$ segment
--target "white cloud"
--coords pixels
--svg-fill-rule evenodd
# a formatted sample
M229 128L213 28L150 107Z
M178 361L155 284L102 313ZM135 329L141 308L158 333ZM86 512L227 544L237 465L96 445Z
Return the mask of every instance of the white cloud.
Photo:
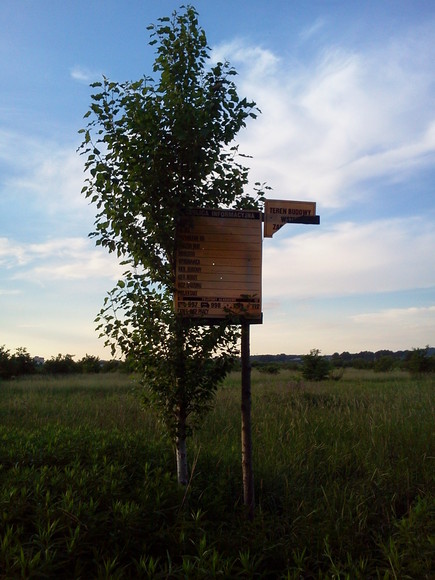
M358 325L364 326L368 325L371 329L388 327L390 330L392 326L399 326L402 333L405 327L409 330L416 328L431 327L435 330L435 305L431 306L425 307L392 308L376 312L358 314L350 317Z
M435 337L435 305L424 307L394 308L368 313L357 314L349 318L353 327L353 331L356 337L367 336L381 348L393 348L384 345L392 345L398 349L405 348L423 347Z
M332 227L328 230L318 229L280 240L281 231L273 239L273 243L266 239L263 244L263 291L266 301L271 298L280 299L281 303L294 298L341 296L429 287L435 287L435 270L429 266L433 263L433 249L435 245L435 232L431 224L416 218L410 219L381 220L367 224L343 223ZM301 227L289 225L285 228Z
M9 260L8 265L11 271L10 276L11 280L26 280L43 285L55 280L85 280L107 278L116 280L120 278L125 268L121 267L115 257L101 248L95 248L90 240L82 238L58 238L39 243L22 244L0 239L0 263L3 256Z
M279 57L270 50L258 46L246 45L241 39L237 39L232 42L219 45L213 48L212 57L212 62L225 62L229 61L232 66L239 61L249 65L244 70L244 84L249 80L254 82L256 78L260 79L271 76L277 72L277 67L280 61Z
M406 184L423 169L435 167L435 113L433 51L433 22L425 28L377 46L352 51L336 46L326 46L312 62L302 63L265 54L260 63L270 62L271 66L257 66L252 47L239 43L226 47L225 55L240 73L236 79L240 94L256 101L263 114L238 136L242 152L254 155L251 164L251 181L267 182L273 189L270 198L316 200L320 214L326 208L346 208L367 194L366 180L372 180L372 199L364 197L366 220L370 210L376 215L376 196L387 195L380 186L386 181ZM410 304L414 288L435 289L435 272L432 266L435 235L431 218L427 215L406 217L402 219L377 219L370 223L345 222L333 224L326 213L320 229L289 225L263 245L263 305L265 325L252 328L252 352L309 352L310 348L319 347L324 352L386 348L402 349L427 343L435 331L433 309L412 309L366 314L364 297L409 290ZM351 317L340 308L331 308L322 299L354 296L359 303ZM323 23L319 22L306 32L305 40L319 32ZM389 201L395 216L404 211L392 197ZM411 202L414 189L410 184L408 196Z
M4 289L0 288L0 296L11 296L18 295L22 294L21 290L13 289L14 290L8 289Z
M115 264L105 255L96 251L80 256L69 256L65 257L66 263L56 263L43 266L36 266L20 277L25 277L33 281L62 280L88 280L91 278L100 278L107 277L115 280L121 277L121 275L125 268L122 269Z
M24 264L26 260L24 249L19 245L11 243L8 239L3 237L4 238L0 238L0 265L4 267L9 268L16 264Z
M70 74L73 79L80 82L88 84L93 82L102 78L102 74L95 71L90 70L89 68L76 65L70 70Z
M301 31L299 35L300 40L304 42L318 35L319 32L324 28L325 24L325 20L322 18L317 18L312 24Z
M298 63L280 59L268 51L239 44L226 46L227 56L241 73L237 80L240 93L254 99L263 113L240 137L241 150L254 156L251 164L253 181L267 181L274 190L274 198L315 199L323 206L338 207L350 204L361 193L361 183L370 178L402 179L409 176L407 172L435 163L433 61L420 55L427 50L429 33L419 38L417 34L407 44L395 42L373 48L368 52L353 52L337 47L325 47L315 62L303 67Z
M81 193L84 181L84 160L76 151L77 143L71 142L62 143L38 139L12 132L0 130L0 163L4 163L6 167L1 185L3 199L8 199L15 205L21 202L23 206L28 208L36 206L48 216L55 216L57 221L62 221L62 214L70 218L72 212L91 219L92 213L89 209L89 204Z
M34 155L31 166L19 176L9 179L7 187L18 192L22 195L32 196L32 200L36 195L48 213L53 214L64 211L75 210L85 210L87 203L80 193L84 183L83 168L83 161L74 150L46 147L41 157L37 151L33 151Z
M291 312L287 314L280 313L279 318L265 314L265 326L252 327L252 354L269 352L274 353L284 352L298 354L308 353L312 348L319 348L325 355L343 351L356 352L364 350L376 351L381 349L400 350L422 347L429 343L432 347L435 334L435 306L387 309L376 312L358 314L347 316L335 310L329 313L323 310L312 312L313 304L305 310L295 305ZM267 334L267 347L264 346L266 332Z

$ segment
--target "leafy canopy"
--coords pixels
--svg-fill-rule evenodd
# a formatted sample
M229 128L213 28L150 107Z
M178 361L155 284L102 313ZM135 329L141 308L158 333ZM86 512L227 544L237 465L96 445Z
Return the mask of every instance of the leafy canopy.
M159 25L150 27L153 44L159 44L153 70L158 76L156 81L146 76L136 82L114 83L106 79L90 86L98 90L91 97L93 101L86 116L94 115L87 128L82 130L85 136L81 149L88 157L84 168L91 174L82 191L97 206L96 229L91 235L97 238L96 242L125 257L134 266L141 265L151 278L173 286L175 233L178 220L189 207L215 207L258 208L259 195L253 197L245 193L249 170L238 162L238 148L233 142L235 136L246 123L247 117L256 117L255 103L239 98L233 80L236 71L227 63L220 62L208 69L206 65L210 55L204 31L199 29L195 9L188 7L185 14L160 19Z
M330 366L329 360L321 355L319 349L312 349L309 355L304 355L302 358L302 376L307 380L321 381L327 379L331 369Z
M198 327L177 317L173 309L177 225L188 209L194 207L224 207L258 209L263 201L261 184L255 184L251 193L247 192L248 168L241 163L242 157L233 139L250 117L255 118L258 111L254 103L239 97L234 82L235 71L226 61L210 65L210 49L194 8L188 5L181 14L174 12L171 18L161 18L156 25L150 26L151 44L157 50L152 75L133 82L116 83L105 78L92 86L95 90L90 108L84 117L89 119L87 127L81 130L84 136L80 152L86 156L85 170L89 173L82 192L98 209L92 235L98 244L122 257L126 270L123 278L108 295L97 319L99 328L108 345L135 359L150 399L156 403L172 431L179 429L180 419L199 412L210 404L217 384L225 375L235 354L238 329L226 322L213 327Z

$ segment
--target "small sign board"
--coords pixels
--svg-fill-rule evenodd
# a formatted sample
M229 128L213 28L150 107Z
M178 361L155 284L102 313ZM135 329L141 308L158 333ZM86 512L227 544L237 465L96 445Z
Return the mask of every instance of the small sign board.
M231 313L242 316L252 322L261 322L261 279L262 247L262 215L260 211L207 209L191 209L180 223L177 234L175 312L187 318L216 320L225 318Z
M284 225L288 223L319 223L319 218L316 214L316 203L312 202L285 200L271 200L267 199L265 202L264 224L264 237L271 237Z

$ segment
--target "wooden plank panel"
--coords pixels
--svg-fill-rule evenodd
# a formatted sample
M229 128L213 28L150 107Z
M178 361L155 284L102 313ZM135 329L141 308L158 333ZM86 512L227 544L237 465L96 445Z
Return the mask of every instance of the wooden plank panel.
M206 282L233 282L258 284L258 274L257 272L245 274L241 273L238 268L234 268L230 271L225 273L221 272L217 275L216 273L211 271L209 272L203 270L200 274L189 274L179 273L176 279L180 282L196 282L200 281L202 284Z
M261 281L262 217L260 212L246 211L200 209L192 211L180 224L177 239L178 243L176 277L175 308L178 313L185 317L207 319L226 318L229 312L241 314L249 319L261 320Z
M218 264L228 264L231 259L237 260L235 264L243 264L260 267L261 261L258 259L252 259L252 252L232 251L235 249L230 247L226 250L221 248L217 250L210 249L202 250L179 250L177 254L180 266L193 265L214 267L218 268Z
M206 291L210 294L214 293L219 295L221 290L225 289L234 291L234 296L238 297L244 294L254 294L258 292L258 285L255 281L251 282L245 281L229 282L225 280L213 280L209 281L192 282L178 281L177 285L178 291L191 290L199 290L202 295Z
M256 293L237 294L235 298L235 292L232 290L223 288L219 290L219 294L215 293L210 289L192 289L184 288L178 290L177 295L180 300L192 299L192 300L196 301L204 299L218 302L219 301L231 301L235 302L242 301L261 301L261 295Z
M236 256L240 259L249 259L252 257L257 257L258 245L253 243L245 244L239 242L217 243L212 241L210 244L202 244L198 247L188 247L178 246L178 257L205 257L209 256L211 258L219 256L228 256L232 255Z

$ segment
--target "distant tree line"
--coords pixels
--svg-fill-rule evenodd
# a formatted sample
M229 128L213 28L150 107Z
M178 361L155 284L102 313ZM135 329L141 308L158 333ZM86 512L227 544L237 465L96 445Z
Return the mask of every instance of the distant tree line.
M386 372L394 370L401 370L408 371L414 374L435 372L435 348L427 347L401 351L380 350L376 352L366 351L352 354L348 352L338 353L322 356L316 348L307 355L288 355L283 353L276 355L255 355L251 356L252 367L260 372L271 374L276 374L285 369L302 371L304 378L312 380L321 380L328 377L337 378L337 370L351 368L373 370L377 372ZM32 357L24 347L17 348L13 354L4 346L0 346L0 379L10 379L14 377L39 374L52 375L88 374L115 372L133 372L135 367L132 360L102 360L98 356L86 355L78 361L74 361L74 355L68 354L64 355L60 354L47 360L37 357ZM239 369L241 365L236 363L234 369Z
M348 352L344 352L340 354L334 353L330 358L331 364L335 367L345 368L350 367L358 369L372 369L376 371L382 372L400 369L418 373L421 372L435 372L435 348L427 346L424 348L415 348L411 350L396 351L386 350L381 350L374 352L368 351L364 351L354 354Z
M128 359L124 361L116 360L102 360L97 356L87 354L78 361L74 361L74 355L68 354L64 355L60 354L47 360L45 360L40 357L32 357L24 347L17 348L13 354L4 346L0 346L0 379L10 379L14 377L39 374L52 375L64 375L90 373L104 373L116 371L125 372L132 372L132 367L131 363Z
M399 351L381 350L375 352L367 351L352 354L346 351L340 354L337 352L330 356L321 356L319 350L315 349L311 351L309 355L289 355L285 354L271 355L255 355L251 357L252 367L264 373L276 374L282 369L301 370L305 378L309 379L320 380L329 376L338 377L337 369L351 368L373 370L377 372L386 372L394 370L405 370L414 374L435 372L435 348L427 346L423 348L417 348L410 350Z

